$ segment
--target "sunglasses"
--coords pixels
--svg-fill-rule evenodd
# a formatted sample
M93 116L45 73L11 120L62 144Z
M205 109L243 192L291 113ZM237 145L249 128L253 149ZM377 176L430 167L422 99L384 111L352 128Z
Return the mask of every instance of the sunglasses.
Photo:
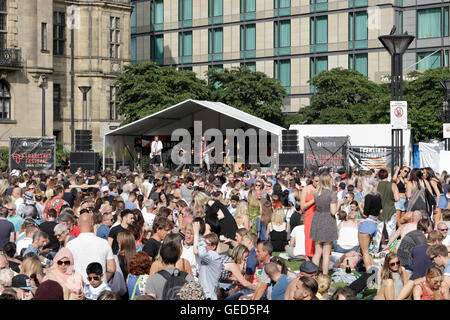
M448 228L444 229L439 229L439 231L442 231L447 232L448 230Z
M100 276L95 276L91 277L89 276L87 277L88 281L90 281L94 280L99 281L100 280Z
M389 263L390 268L391 267L396 266L394 265L400 266L400 261L395 261L397 262L393 262Z
M431 256L430 259L432 261L438 256Z
M409 170L403 170L404 173L409 173Z
M67 260L68 261L63 261L59 260L58 262L57 260L57 264L61 266L61 265L70 266L71 262Z

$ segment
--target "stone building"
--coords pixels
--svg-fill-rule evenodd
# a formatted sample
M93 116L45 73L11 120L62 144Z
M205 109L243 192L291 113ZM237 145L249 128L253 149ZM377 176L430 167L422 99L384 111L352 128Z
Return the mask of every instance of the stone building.
M102 151L103 135L120 124L116 108L114 80L125 64L129 63L130 33L130 17L132 8L127 0L0 0L0 145L7 146L10 136L41 136L44 130L47 136L56 136L57 140L63 142L66 149L70 151L75 141L75 131L81 129L92 130L92 146L95 151ZM83 95L79 87L87 85L90 89L86 96L85 110L83 110ZM71 129L72 117L72 95L73 99L73 135ZM74 72L72 77L72 62Z

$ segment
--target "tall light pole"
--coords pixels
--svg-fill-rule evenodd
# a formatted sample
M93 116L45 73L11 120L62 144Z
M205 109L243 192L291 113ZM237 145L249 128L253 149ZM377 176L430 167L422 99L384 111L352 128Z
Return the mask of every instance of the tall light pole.
M445 99L443 103L443 112L442 117L443 123L447 124L450 123L450 79L445 79L447 80L441 80L440 82L446 91ZM450 141L449 137L444 139L445 143L445 149L446 151L450 151Z
M401 101L403 97L402 87L403 75L402 58L404 53L415 38L413 35L408 35L405 31L405 34L392 34L396 31L394 27L391 32L391 34L379 36L378 38L391 56L391 101ZM391 173L392 175L394 172L394 168L398 163L398 166L402 166L403 156L403 136L402 129L392 129L392 150Z
M45 74L42 74L41 77L41 81L42 99L42 134L40 135L45 136L46 134L46 117L45 110L46 106L45 101L45 91L47 83L47 79Z
M82 120L82 128L83 130L87 130L87 94L90 90L92 88L89 86L79 86L79 88L83 95L83 101Z

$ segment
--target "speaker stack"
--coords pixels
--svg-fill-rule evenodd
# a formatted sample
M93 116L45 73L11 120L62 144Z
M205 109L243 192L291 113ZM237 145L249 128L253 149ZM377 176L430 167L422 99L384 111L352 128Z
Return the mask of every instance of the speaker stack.
M75 130L75 150L78 151L92 151L92 130Z
M99 153L97 152L84 152L78 151L80 152L71 152L70 155L70 169L71 173L72 173L76 172L80 167L83 171L85 170L89 170L89 171L93 170L96 172L100 171L99 170Z
M295 166L298 170L303 168L303 154L299 152L298 147L299 149L298 142L298 130L282 130L282 139L281 152L279 155L279 168L282 169L287 168L291 169Z

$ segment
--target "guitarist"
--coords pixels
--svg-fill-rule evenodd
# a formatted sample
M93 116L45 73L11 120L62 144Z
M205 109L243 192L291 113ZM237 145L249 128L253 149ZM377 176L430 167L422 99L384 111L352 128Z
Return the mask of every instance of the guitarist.
M150 161L154 166L156 162L157 163L161 166L159 167L163 167L162 159L161 154L163 147L162 142L160 141L158 136L155 136L154 140L152 141L151 146Z
M202 136L201 141L201 167L203 167L203 162L205 162L206 166L208 171L210 171L210 157L209 152L213 150L213 148L205 148L207 147L206 143L205 138L206 137Z

